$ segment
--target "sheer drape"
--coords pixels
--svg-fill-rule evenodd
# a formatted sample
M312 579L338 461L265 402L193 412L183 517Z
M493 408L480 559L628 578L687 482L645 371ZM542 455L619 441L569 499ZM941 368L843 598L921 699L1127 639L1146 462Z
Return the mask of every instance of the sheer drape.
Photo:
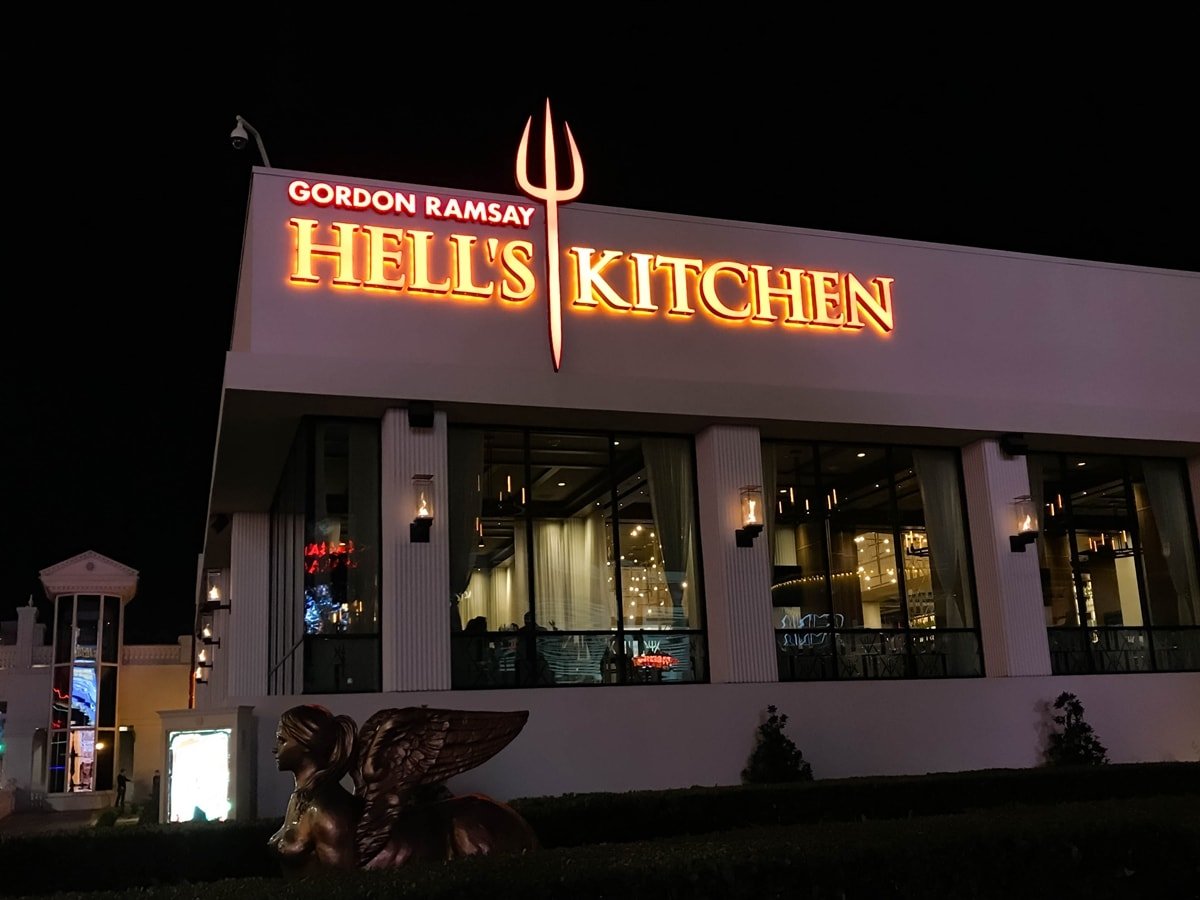
M1162 553L1176 597L1177 622L1151 622L1155 625L1198 625L1197 606L1200 599L1192 550L1192 536L1182 478L1178 466L1166 460L1142 459L1142 468L1151 511L1158 532Z
M589 630L609 628L614 610L605 599L607 593L603 588L604 570L604 529L602 516L594 512L587 515L561 520L540 520L534 522L534 542L536 619L539 626L561 630Z
M930 552L930 568L933 580L936 621L939 626L953 628L974 626L967 576L968 566L956 461L950 451L913 449L912 453L915 472L920 488Z
M483 465L483 432L451 429L447 436L450 479L447 492L450 511L448 528L451 595L451 631L461 631L464 622L470 619L461 608L462 596L471 582L478 543L476 522L481 513L482 496L478 488L478 477Z
M695 529L690 446L686 440L669 438L643 438L642 448L651 503L674 613L674 621L685 626L694 624L683 603L684 583L695 588L694 569Z

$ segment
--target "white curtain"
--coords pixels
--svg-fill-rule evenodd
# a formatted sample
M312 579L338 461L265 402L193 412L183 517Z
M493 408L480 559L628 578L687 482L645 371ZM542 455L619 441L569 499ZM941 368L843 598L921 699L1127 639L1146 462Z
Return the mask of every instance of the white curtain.
M534 522L534 550L536 617L538 626L562 630L589 630L610 628L613 609L606 599L604 557L604 524L600 513L591 512L586 515L562 520L539 520Z
M1142 466L1151 513L1158 532L1162 553L1176 596L1177 622L1151 622L1156 625L1198 625L1197 605L1200 601L1196 572L1191 543L1191 530L1181 474L1177 465L1167 460L1143 459Z
M476 522L481 513L482 496L478 488L478 478L483 466L483 432L458 429L450 429L448 436L448 458L450 478L447 491L449 508L448 524L451 591L451 631L460 631L463 624L471 619L462 603L462 593L467 590L473 577L478 541Z
M684 598L684 591L694 592L696 588L694 555L695 531L692 472L690 446L686 440L674 438L643 438L642 448L653 513L677 626L698 627L699 622L693 620Z
M936 621L940 627L958 628L974 626L967 578L968 566L956 460L950 451L913 449L914 468L920 488L930 553L930 567L934 580L934 597Z

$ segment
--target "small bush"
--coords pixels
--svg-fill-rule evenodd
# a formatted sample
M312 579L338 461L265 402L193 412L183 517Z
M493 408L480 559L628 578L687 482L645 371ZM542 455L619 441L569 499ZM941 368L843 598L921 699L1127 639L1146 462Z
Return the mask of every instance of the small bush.
M801 752L790 738L782 733L788 719L787 714L779 714L775 705L768 705L768 719L757 728L757 742L747 766L742 773L742 781L749 784L761 784L809 781L813 779L810 763L804 760Z
M95 827L111 827L115 825L119 816L118 810L114 807L104 809L100 812L93 823Z
M1095 766L1108 764L1106 749L1095 736L1093 729L1083 718L1084 709L1076 694L1064 691L1055 700L1054 709L1062 712L1051 717L1060 730L1050 733L1046 757L1047 764L1051 766Z

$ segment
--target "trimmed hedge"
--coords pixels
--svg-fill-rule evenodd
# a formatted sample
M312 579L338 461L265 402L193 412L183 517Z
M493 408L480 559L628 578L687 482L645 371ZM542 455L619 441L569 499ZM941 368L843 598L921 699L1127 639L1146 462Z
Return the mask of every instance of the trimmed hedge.
M776 785L751 785L617 793L568 794L557 797L515 799L510 804L525 817L546 847L565 847L602 842L641 840L685 834L698 834L748 826L890 818L955 813L1013 804L1045 805L1053 803L1200 792L1200 763L1142 763L1098 767L991 770L911 776L865 777Z
M152 900L272 898L335 900L354 898L425 898L435 900L497 896L536 900L578 897L630 900L745 900L789 896L828 900L935 897L993 900L1046 896L1061 900L1125 900L1132 897L1194 898L1200 879L1200 817L1196 817L1197 796L1129 799L1000 810L908 820L827 823L751 829L641 843L546 850L528 856L483 858L374 873L348 873L297 882L269 879L232 880L203 885L175 885L115 894L62 894L57 900L105 900L121 896Z
M622 793L580 794L513 800L512 805L528 820L546 848L635 841L731 830L744 827L905 818L990 809L1013 804L1039 805L1160 795L1200 794L1200 763L1153 763L1074 769L999 770L917 776L860 778L771 786L756 785ZM280 819L243 823L201 823L92 829L57 835L17 835L0 838L0 894L37 894L78 888L83 881L95 890L258 876L272 878L280 871L265 847Z

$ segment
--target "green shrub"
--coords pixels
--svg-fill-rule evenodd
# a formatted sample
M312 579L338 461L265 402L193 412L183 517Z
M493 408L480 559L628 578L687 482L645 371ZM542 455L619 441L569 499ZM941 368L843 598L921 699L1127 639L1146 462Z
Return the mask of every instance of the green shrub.
M103 810L98 814L93 824L96 827L111 827L115 825L119 817L119 812L114 806Z
M1050 733L1046 757L1047 764L1051 766L1095 766L1108 764L1106 749L1095 736L1093 729L1083 718L1084 709L1076 694L1064 691L1055 700L1054 709L1062 712L1051 717L1060 730Z
M779 714L775 705L768 705L768 718L758 727L756 744L752 752L748 765L742 772L743 783L758 784L786 783L813 780L811 764L804 760L801 752L790 738L782 733L789 717L785 714Z

